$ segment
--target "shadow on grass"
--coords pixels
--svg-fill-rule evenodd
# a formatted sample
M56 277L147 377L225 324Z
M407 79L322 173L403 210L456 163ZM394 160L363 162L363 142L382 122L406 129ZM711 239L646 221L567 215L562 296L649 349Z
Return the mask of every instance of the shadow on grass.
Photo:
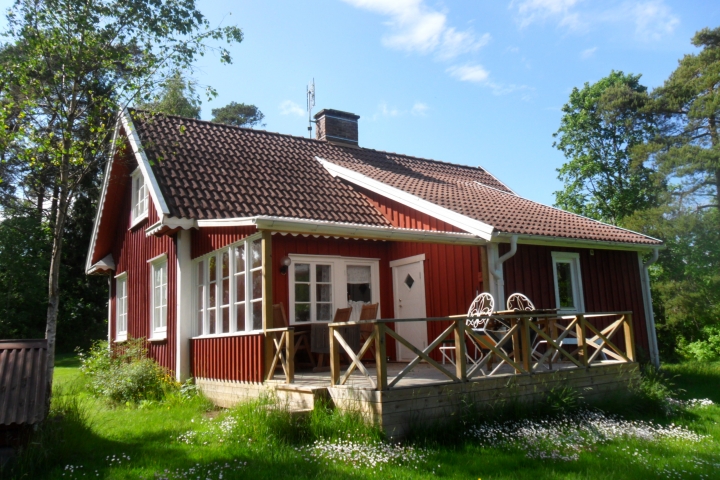
M683 390L679 395L682 399L701 398L708 398L715 403L720 403L720 362L687 362L687 363L663 365L662 369L673 377L673 381L677 387Z
M80 368L80 360L76 353L66 353L64 354L59 354L55 356L55 367L68 368Z

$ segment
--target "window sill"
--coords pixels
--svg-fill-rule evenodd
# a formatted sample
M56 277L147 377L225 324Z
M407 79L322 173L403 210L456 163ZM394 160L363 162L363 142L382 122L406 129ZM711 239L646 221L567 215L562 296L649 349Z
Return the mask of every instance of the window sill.
M114 343L123 343L127 341L127 335L126 333L124 334L119 334L117 335L115 341L114 339Z
M148 339L148 342L153 343L163 343L167 342L167 338L163 333L163 336L158 336Z
M193 340L211 339L218 338L222 338L242 336L251 336L263 334L263 330L254 330L247 332L240 332L217 334L213 334L197 336L190 338Z
M130 226L128 230L133 230L135 229L142 224L148 219L148 214L147 212L132 221Z

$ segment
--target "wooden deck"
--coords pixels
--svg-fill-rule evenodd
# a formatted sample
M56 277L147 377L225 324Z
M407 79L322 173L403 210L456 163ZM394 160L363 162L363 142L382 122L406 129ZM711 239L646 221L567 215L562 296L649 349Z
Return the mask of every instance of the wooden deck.
M396 388L411 388L438 385L450 384L454 383L434 367L425 363L420 363L397 383ZM272 379L265 382L269 385L286 386L292 385L300 387L328 387L331 383L331 372L296 371L293 384L287 384L282 370L278 369ZM336 388L347 388L357 390L375 390L369 379L362 373L354 371L350 376L345 384ZM499 371L491 376L487 375L487 369L483 369L484 376L479 374L467 380L479 383L487 380L515 375L515 370L508 365L503 365ZM387 364L387 377L395 377L407 366L408 362L392 362ZM542 371L549 373L566 370L577 369L576 365L570 362L558 362L550 369ZM598 361L593 367L607 366L625 363L613 360ZM454 373L456 368L454 364L446 363L443 367L447 372ZM371 365L366 368L372 377L377 375L377 369ZM347 364L342 366L347 368Z
M635 355L631 312L587 313L565 315L518 312L510 315L488 316L503 321L507 328L494 338L471 327L471 320L464 317L367 321L373 329L358 351L350 347L342 334L343 329L363 322L332 323L328 326L330 335L330 372L295 371L293 328L270 329L266 334L272 349L264 383L243 383L201 378L196 379L206 396L221 406L229 406L245 398L268 394L275 395L292 410L310 410L321 400L331 403L336 409L358 411L370 422L377 424L391 437L402 437L414 423L442 422L466 408L480 409L508 402L532 403L542 401L554 387L566 386L577 390L584 398L625 391L639 376ZM395 332L388 324L405 321L442 321L450 325L422 351ZM388 341L397 341L416 354L415 358L407 363L387 362L386 345ZM441 347L452 353L455 362L444 364L432 358ZM478 360L466 354L468 347L481 354ZM346 366L341 363L341 354L351 362Z

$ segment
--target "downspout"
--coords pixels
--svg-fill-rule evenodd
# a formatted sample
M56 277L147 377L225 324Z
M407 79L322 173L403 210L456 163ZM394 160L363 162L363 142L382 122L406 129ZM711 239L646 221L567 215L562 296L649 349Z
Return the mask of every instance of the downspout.
M646 325L648 333L648 340L650 352L650 358L651 362L656 368L660 367L659 351L658 347L652 300L650 286L649 272L648 268L658 260L659 252L659 248L654 248L651 258L642 264L643 286L643 293L646 312Z
M512 235L510 241L510 250L496 260L490 271L491 274L495 279L496 286L495 293L497 304L495 308L497 310L503 310L505 301L504 288L504 276L502 267L505 261L506 261L515 255L517 251L517 243L518 235Z

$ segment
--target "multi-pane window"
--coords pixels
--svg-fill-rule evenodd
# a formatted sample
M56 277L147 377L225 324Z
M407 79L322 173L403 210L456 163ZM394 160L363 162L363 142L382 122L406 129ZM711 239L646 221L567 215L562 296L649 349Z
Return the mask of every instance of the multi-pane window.
M147 216L148 203L147 200L147 190L143 175L140 169L137 169L132 175L132 222L136 222Z
M195 300L196 312L196 332L197 336L244 332L262 329L262 300L263 296L262 257L262 239L254 235L248 239L212 253L197 261Z
M116 277L116 341L123 341L127 339L127 274L124 273Z
M377 302L378 268L378 260L342 257L300 255L290 255L292 264L289 269L290 297L290 319L292 324L305 324L315 322L331 322L337 308L353 307L352 320L356 320L359 316L362 306L366 304Z
M293 268L295 284L294 289L294 316L295 322L302 323L312 321L331 321L333 314L333 298L332 265L319 263L303 263L297 262Z
M151 263L152 287L152 299L151 303L152 327L151 337L156 338L165 336L167 324L167 293L168 283L167 258L163 256Z
M576 312L584 310L584 306L582 294L582 286L580 272L579 254L571 252L552 252L553 270L556 304L557 308L562 312Z

